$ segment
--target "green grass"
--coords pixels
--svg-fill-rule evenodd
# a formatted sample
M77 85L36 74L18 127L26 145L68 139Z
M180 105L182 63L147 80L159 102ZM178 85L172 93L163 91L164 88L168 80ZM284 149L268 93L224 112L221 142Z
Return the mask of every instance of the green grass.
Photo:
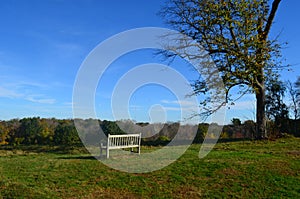
M8 147L0 149L0 198L300 198L300 139L285 139L269 142L234 142L217 144L212 152L202 160L198 158L200 145L192 145L181 158L169 166L154 172L143 174L131 174L114 170L101 163L79 149L61 149L53 147L26 147L14 148ZM141 152L147 152L158 149L154 147L143 147Z

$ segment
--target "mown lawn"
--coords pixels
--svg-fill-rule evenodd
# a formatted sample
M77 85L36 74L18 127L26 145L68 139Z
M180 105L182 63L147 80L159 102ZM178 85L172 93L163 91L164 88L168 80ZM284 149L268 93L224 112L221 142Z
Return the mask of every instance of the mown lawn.
M131 174L111 169L87 154L77 149L73 150L63 151L50 147L42 147L0 148L0 198L300 198L300 139L292 138L266 142L234 142L217 144L212 152L202 160L198 158L200 145L192 145L179 160L165 168L154 172L142 174ZM156 147L143 147L141 152L154 151Z

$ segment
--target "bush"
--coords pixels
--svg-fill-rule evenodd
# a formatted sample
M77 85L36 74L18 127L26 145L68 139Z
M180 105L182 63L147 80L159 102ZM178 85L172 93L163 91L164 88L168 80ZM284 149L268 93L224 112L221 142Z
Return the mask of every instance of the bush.
M77 145L81 143L81 141L79 137L76 129L74 125L72 124L60 124L56 127L54 135L54 143L57 145L72 146Z

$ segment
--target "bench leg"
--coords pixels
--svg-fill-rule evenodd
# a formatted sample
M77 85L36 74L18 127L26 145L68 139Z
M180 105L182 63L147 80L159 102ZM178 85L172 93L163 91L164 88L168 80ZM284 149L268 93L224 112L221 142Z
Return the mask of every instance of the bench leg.
M109 149L107 145L106 153L106 157L108 160L109 156Z
M104 156L103 151L106 150L107 147L102 143L100 143L100 148L99 146L100 150L100 158L102 158Z

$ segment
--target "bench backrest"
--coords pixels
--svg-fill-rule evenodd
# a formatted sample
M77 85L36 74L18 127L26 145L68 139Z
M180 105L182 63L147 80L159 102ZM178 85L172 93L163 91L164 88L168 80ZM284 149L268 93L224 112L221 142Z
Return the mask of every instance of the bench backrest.
M141 142L141 134L134 134L116 135L112 135L108 134L108 141L107 145L110 149L117 148L124 148L139 147Z

